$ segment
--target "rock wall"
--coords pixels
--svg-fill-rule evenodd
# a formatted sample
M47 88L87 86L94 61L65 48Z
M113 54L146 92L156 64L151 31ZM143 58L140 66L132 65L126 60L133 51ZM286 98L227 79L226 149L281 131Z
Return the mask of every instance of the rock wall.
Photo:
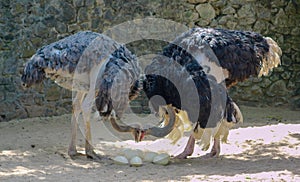
M9 120L13 118L18 118L64 114L71 111L71 99L72 93L57 86L52 82L48 80L43 84L27 90L23 90L20 85L20 74L26 59L32 56L37 49L43 46L80 30L89 30L100 32L126 21L140 18L149 17L168 19L184 24L190 27L198 26L207 27L218 27L231 29L252 30L271 37L278 42L283 51L282 66L276 69L267 77L251 79L231 89L231 94L235 100L241 103L256 105L284 105L295 109L300 108L300 11L300 4L298 0L183 0L176 1L158 0L140 0L132 1L120 0L116 1L104 0L68 0L64 1L58 0L0 0L0 120ZM129 47L137 54L153 53L161 48L165 44L151 41L130 43ZM145 105L146 101L141 103Z

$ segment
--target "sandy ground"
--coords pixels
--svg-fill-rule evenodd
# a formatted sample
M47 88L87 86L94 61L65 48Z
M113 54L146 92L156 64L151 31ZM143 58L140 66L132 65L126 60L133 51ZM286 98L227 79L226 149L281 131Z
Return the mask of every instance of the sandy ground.
M83 157L73 160L66 154L70 137L70 115L55 117L34 118L0 123L0 181L120 181L300 181L300 112L287 110L279 108L263 108L241 107L244 117L244 125L230 131L229 142L221 145L221 154L219 158L204 159L200 157L206 153L197 148L192 157L185 160L172 160L169 165L163 166L147 163L140 167L133 167L115 164L109 160L98 162ZM117 142L118 138L110 137L107 128L93 127L95 131L93 137L96 152L109 157L115 157L124 148L136 148L144 150L163 151L167 152L171 155L176 155L183 150L187 137L182 138L176 145L171 145L167 139L150 140L137 144L130 140ZM83 138L78 139L79 150L83 152ZM99 125L99 121L93 124Z

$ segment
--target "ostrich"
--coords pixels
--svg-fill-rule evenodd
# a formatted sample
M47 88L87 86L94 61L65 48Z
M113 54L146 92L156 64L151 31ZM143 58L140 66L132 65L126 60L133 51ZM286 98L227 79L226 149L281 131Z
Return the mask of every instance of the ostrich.
M162 137L168 134L172 129L174 125L174 117L171 117L168 125L162 128L154 126L147 129L142 129L137 126L129 126L120 124L120 119L128 105L129 101L134 99L138 95L139 91L140 68L135 55L130 52L125 46L118 43L106 36L98 33L87 31L82 31L41 48L26 62L21 79L25 88L35 84L41 83L45 78L49 78L62 87L76 92L76 96L73 100L73 111L71 125L71 141L68 149L68 153L72 158L81 154L77 152L76 145L78 119L81 113L85 126L85 148L86 156L99 161L102 157L95 153L91 141L90 117L92 104L96 101L96 107L101 117L105 120L109 120L114 128L121 132L132 132L136 141L140 141L144 136L145 131L150 135ZM167 107L163 111L174 116L173 110Z
M213 139L213 146L211 152L207 155L210 157L218 156L220 152L220 140L224 142L227 140L228 130L235 124L240 123L244 120L238 107L227 94L227 89L239 82L243 81L250 77L259 77L263 75L268 75L269 72L280 64L280 57L282 53L280 48L275 41L268 37L264 37L258 33L247 31L239 31L222 29L202 28L199 27L191 29L179 36L172 42L163 49L162 54L154 58L151 64L145 68L146 78L143 84L145 93L149 97L156 95L160 95L165 100L166 104L172 104L176 110L183 110L187 112L190 122L195 124L193 131L183 152L175 157L181 159L186 158L192 154L194 150L195 139L201 139L202 148L207 150L210 144L211 138ZM224 104L219 106L212 106L212 98L222 100ZM152 104L157 111L160 101L152 100ZM195 84L196 90L191 89L190 82ZM200 109L196 109L195 103L200 103ZM177 85L174 85L168 78L172 78ZM184 95L184 100L180 99ZM207 74L210 69L211 73ZM182 103L183 100L186 104Z

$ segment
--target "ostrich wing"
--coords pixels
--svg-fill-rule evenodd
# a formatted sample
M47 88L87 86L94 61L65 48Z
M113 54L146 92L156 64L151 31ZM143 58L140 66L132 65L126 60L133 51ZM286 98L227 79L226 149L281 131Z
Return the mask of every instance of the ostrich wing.
M267 75L269 71L278 66L280 63L281 50L275 41L268 37L264 37L258 33L247 31L241 31L220 29L202 28L194 28L184 33L175 39L174 43L181 46L185 49L191 46L201 46L205 43L209 45L217 57L220 62L220 65L229 72L226 82L227 87L233 85L239 81L243 81L251 76L256 76Z
M187 111L190 120L195 123L199 123L202 128L216 126L219 121L223 118L225 107L227 94L221 78L217 75L214 75L204 70L202 63L206 62L207 63L211 62L217 65L217 59L209 46L203 44L201 49L197 47L189 49L190 52L178 45L174 44L169 44L164 50L162 55L155 57L150 65L147 66L145 70L146 78L143 85L144 89L154 108L157 112L159 105L170 104L179 109ZM161 99L154 99L156 95L161 96L155 98L163 98ZM214 103L213 101L218 101Z
M122 46L113 53L109 58L104 68L103 73L98 75L98 78L96 82L96 106L101 116L109 116L114 109L117 117L121 117L128 105L130 97L135 97L131 95L139 93L136 92L139 79L140 71L136 57L132 54L126 48Z

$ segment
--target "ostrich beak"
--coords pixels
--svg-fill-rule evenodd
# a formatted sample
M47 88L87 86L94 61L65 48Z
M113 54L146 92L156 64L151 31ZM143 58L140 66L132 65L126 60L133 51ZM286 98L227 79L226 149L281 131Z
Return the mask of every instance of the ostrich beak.
M145 135L145 131L141 131L139 139L139 141L142 141L144 139Z
M145 132L143 130L139 129L133 129L136 131L133 131L134 138L136 143L141 142L143 139L145 135L144 136Z
M175 112L174 108L170 105L166 105L168 106L162 106L162 112L163 112L169 116L169 120L166 126L162 127L159 127L155 126L144 130L144 135L151 135L157 137L163 137L167 135L174 129L175 123Z

